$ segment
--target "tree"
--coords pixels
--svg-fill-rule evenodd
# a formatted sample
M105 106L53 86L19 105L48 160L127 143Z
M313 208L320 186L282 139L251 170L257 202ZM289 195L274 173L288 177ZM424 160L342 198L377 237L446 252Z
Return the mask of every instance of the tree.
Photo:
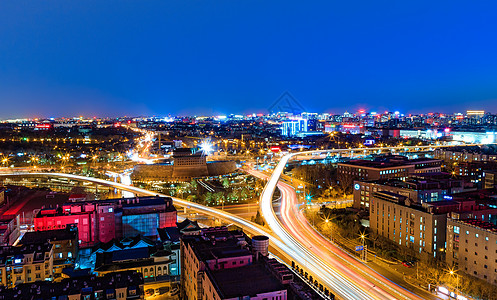
M260 225L265 226L265 223L263 218L259 210L258 210L256 215L257 216L253 217L253 222L255 222L255 223Z
M230 185L228 178L224 178L222 182L222 184L223 188L228 189Z

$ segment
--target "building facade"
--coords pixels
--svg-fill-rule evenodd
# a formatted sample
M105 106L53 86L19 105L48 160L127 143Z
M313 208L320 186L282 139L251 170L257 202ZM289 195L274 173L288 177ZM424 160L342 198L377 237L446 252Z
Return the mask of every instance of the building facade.
M70 224L74 224L78 227L79 243L81 247L90 247L94 245L98 242L108 242L115 238L120 239L124 237L132 237L140 235L154 239L158 238L158 228L175 226L177 213L171 198L155 197L144 197L140 198L128 198L66 203L61 207L41 209L34 217L34 226L36 231L50 230L55 229L62 229Z
M63 229L32 232L26 232L17 245L24 245L39 244L47 242L53 245L53 273L54 279L60 278L63 268L74 266L77 259L79 250L77 225L69 225Z
M370 207L370 227L373 232L390 240L401 246L407 247L421 254L427 254L434 257L439 257L443 256L445 249L445 244L446 212L439 212L428 207L414 204L411 200L404 196L388 192L377 192L372 195Z
M479 213L469 216L461 216L454 214L447 220L447 253L446 258L447 264L454 267L459 271L463 272L486 281L493 285L497 284L497 227L495 224L495 211L494 214L483 214ZM493 223L488 221L494 217Z
M24 283L30 283L38 281L49 281L53 280L53 261L54 245L47 242L39 244L31 244L19 246L8 246L0 247L0 285L11 287Z
M181 242L181 282L183 299L201 300L246 299L277 299L284 300L288 298L288 289L285 285L293 280L293 273L283 265L275 271L279 276L270 271L266 258L269 241L267 237L252 240L240 231L228 231L226 227L204 229L200 235L191 235L183 236Z

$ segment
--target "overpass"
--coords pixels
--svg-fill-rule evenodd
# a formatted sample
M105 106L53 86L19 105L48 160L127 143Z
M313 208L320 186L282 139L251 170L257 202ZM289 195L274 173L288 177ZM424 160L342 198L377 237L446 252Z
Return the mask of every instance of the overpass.
M297 264L304 266L306 262L299 260L298 249L292 248L284 243L269 230L263 227L237 216L224 211L174 197L171 196L176 206L184 207L220 219L238 226L244 229L244 231L252 235L265 235L270 237L270 241L271 247L281 254L289 261L296 261ZM149 196L153 196L170 197L163 194L111 181L95 178L83 176L64 173L27 172L18 172L9 174L0 174L0 176L23 176L58 177L91 182L112 187L126 191ZM319 276L310 273L315 279L320 279ZM319 280L328 286L324 280ZM334 284L339 288L339 283ZM351 299L351 295L345 299ZM373 299L371 298L359 298L362 299Z
M271 246L287 258L294 261L305 269L311 275L326 286L340 298L347 299L422 299L422 298L406 290L383 277L379 281L378 274L371 270L369 274L364 274L364 268L361 274L348 270L349 266L343 263L341 268L334 267L322 260L322 253L316 251L320 247L311 248L296 237L299 233L289 231L278 219L272 207L272 196L278 184L279 179L288 161L297 156L317 156L322 154L361 151L365 148L349 149L317 150L294 153L283 156L270 178L261 195L260 208L272 231L224 211L173 197L175 205L188 208L226 221L241 227L250 234L257 235L266 235L270 237ZM115 182L89 177L63 173L25 172L0 174L0 176L38 176L61 177L92 182L135 193L152 196L156 195L166 197L170 196ZM433 150L437 147L450 147L446 145L439 146L387 147L367 148L368 151L398 150L421 151L428 149ZM282 204L289 206L287 194L283 193Z
M342 261L336 260L331 264L323 260L331 249L339 250L322 237L316 236L316 231L305 223L300 228L292 225L299 222L299 215L295 213L296 203L296 198L288 187L278 182L286 166L291 159L308 159L314 157L322 157L322 155L361 152L381 152L385 150L404 152L431 151L441 147L452 147L445 145L438 145L434 146L408 146L364 148L321 150L306 151L288 154L283 156L273 172L261 195L259 203L262 214L271 230L287 245L295 249L299 249L299 258L294 260L301 262L315 274L318 274L318 278L323 281L334 291L338 293L341 297L353 299L424 299L396 284L364 265L352 268L352 263L345 253L340 254ZM289 213L279 212L283 222L277 217L272 205L272 196L278 186L283 195L281 200L282 212L286 206ZM341 288L337 289L335 282L341 282ZM471 144L470 146L479 146L483 144ZM346 291L342 290L345 286Z

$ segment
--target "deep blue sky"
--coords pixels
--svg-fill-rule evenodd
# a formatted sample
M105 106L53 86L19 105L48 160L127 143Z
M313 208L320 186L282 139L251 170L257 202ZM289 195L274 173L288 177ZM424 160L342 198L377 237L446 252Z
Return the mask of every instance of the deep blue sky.
M93 116L237 113L264 112L284 91L289 91L310 111L340 113L360 108L409 112L433 111L456 112L472 108L497 112L497 1L293 1L175 1L159 0L107 1L42 1L2 0L0 6L0 117L69 116L80 115Z

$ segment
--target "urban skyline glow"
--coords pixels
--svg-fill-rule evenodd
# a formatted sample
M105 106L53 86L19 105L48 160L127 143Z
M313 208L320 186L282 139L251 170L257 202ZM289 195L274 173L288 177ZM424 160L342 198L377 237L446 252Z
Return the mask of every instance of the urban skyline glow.
M265 2L224 2L187 4L173 1L128 2L120 5L98 1L52 1L48 3L30 3L29 10L22 2L9 0L0 2L0 86L1 118L66 116L79 115L95 116L150 115L228 115L234 113L264 113L286 91L290 92L306 110L336 113L361 109L413 113L436 111L447 113L477 109L497 111L496 65L493 20L497 4L493 2L472 3L419 1L415 3L332 3L325 1L304 4L285 1Z

